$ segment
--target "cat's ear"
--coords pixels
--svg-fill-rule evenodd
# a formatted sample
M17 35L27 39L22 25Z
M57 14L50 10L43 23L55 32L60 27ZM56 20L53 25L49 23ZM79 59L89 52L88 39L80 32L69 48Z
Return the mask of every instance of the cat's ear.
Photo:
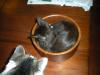
M25 50L23 46L22 45L18 45L15 49L15 50L11 58L12 59L14 59L18 57L26 55L25 54Z
M37 17L37 24L40 26L46 26L44 27L49 28L49 23L40 17Z
M42 73L46 67L48 62L48 58L44 57L45 58L42 58L38 60L39 64L38 63L39 67L39 69Z

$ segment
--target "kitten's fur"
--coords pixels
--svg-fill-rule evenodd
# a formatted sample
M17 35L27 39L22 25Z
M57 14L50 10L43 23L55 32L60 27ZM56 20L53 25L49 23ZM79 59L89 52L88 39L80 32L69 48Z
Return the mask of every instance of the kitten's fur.
M64 50L69 48L74 45L74 44L77 39L77 35L78 37L77 30L72 26L74 25L70 25L72 24L66 21L62 20L58 22L54 23L50 25L49 24L49 23L44 20L40 17L37 17L37 21L38 27L35 34L35 37L38 41L41 47L48 51L55 52L59 52L64 51Z
M20 46L17 46L15 50L8 63L5 68L5 69L0 75L43 75L43 72L47 64L48 60L46 57L42 58L38 60L34 57L31 55L25 54L25 50L23 46L22 45L18 45Z

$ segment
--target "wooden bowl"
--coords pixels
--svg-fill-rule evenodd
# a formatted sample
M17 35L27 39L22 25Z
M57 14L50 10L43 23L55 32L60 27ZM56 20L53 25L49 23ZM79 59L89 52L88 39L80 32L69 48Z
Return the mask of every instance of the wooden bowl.
M81 35L79 26L78 25L74 20L67 16L63 15L55 14L57 15L50 15L42 18L44 19L50 23L54 23L60 21L61 20L65 20L71 23L73 23L74 27L77 29L78 33L77 32L78 36L77 39L75 43L72 47L67 50L62 52L58 52L54 53L55 52L49 52L40 47L39 44L37 44L36 40L34 38L30 38L32 39L32 42L37 51L39 52L41 56L48 57L48 58L50 61L54 61L58 62L59 61L63 61L67 59L73 55L77 49L78 43L79 45ZM34 35L37 28L37 23L36 23L33 28L32 31L32 35Z

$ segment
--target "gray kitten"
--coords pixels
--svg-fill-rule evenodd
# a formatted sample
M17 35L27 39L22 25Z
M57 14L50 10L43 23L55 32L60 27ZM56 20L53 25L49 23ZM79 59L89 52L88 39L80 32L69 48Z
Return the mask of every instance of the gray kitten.
M20 46L17 46L15 50L8 63L6 66L5 70L1 73L0 74L1 75L43 75L43 72L47 64L48 60L46 57L42 58L38 60L33 56L31 55L25 54L25 50L23 46L22 45L18 45Z
M35 36L36 40L38 40L40 46L46 50L52 52L61 52L73 46L75 42L77 39L78 33L77 35L78 32L73 26L72 24L64 20L62 20L58 22L54 23L50 25L49 24L49 23L44 20L40 17L37 17L37 21L38 27L37 29L34 38Z

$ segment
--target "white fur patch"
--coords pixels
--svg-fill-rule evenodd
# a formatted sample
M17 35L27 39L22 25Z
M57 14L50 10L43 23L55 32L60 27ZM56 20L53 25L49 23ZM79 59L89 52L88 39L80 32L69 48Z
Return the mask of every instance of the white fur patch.
M40 68L43 72L48 62L48 59L45 57L41 59L44 61L42 62L41 63L42 66Z
M35 75L44 75L43 72L47 64L48 60L48 58L44 57L40 59L41 62L39 64L39 71L34 74Z
M39 71L40 72L37 72L33 75L43 75L43 72Z
M2 73L2 75L4 75L8 73L9 71L15 67L16 67L16 63L14 61L10 60L8 64L7 64L5 69Z
M35 57L31 55L29 56L34 59Z

